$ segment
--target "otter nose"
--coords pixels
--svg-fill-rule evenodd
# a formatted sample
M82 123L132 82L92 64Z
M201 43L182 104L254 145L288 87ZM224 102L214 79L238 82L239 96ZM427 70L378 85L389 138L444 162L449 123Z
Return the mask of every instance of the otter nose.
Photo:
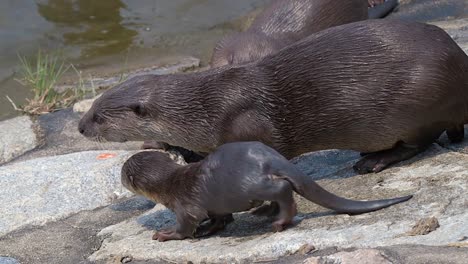
M81 124L79 124L78 129L79 133L84 135L85 131L84 126Z

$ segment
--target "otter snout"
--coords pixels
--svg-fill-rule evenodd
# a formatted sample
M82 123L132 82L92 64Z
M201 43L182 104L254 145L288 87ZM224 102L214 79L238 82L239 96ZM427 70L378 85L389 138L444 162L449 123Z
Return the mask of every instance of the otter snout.
M85 114L81 119L79 122L78 127L78 129L79 133L88 138L95 137L97 136L97 133L92 121L89 117L89 114Z

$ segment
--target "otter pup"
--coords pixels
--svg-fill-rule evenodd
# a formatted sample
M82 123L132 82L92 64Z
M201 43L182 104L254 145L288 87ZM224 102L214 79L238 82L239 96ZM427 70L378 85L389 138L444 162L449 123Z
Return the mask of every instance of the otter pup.
M256 206L258 201L274 201L278 203L279 209L276 220L273 224L274 231L281 231L290 224L296 213L296 207L293 197L293 191L313 202L340 213L358 214L374 211L409 200L412 196L370 201L357 201L345 199L328 192L299 170L295 166L273 149L259 142L240 142L225 144L201 161L184 166L176 164L167 154L155 151L151 152L141 152L128 159L123 166L121 177L123 185L132 192L142 195L164 205L175 212L177 223L174 227L154 233L153 239L161 241L183 239L196 236L195 231L200 222L209 217L215 223L206 234L210 234L221 228L219 224L233 213L249 210Z
M410 158L424 150L446 130L451 141L463 140L463 124L468 123L468 57L446 32L436 26L413 22L384 19L358 22L331 28L312 35L254 63L214 68L203 72L162 76L149 75L133 78L105 92L82 118L79 125L80 132L87 137L122 142L129 140L157 140L196 151L209 153L224 143L239 141L260 141L272 147L289 159L308 152L327 149L349 149L367 153L354 167L360 173L379 172L391 164Z
M240 64L254 61L273 53L313 33L335 26L368 19L368 16L372 18L382 17L389 13L398 4L398 0L390 0L386 1L380 0L352 0L340 1L318 0L276 0L257 16L250 27L246 31L230 35L220 40L216 45L212 56L211 63L211 67L217 67L229 64Z

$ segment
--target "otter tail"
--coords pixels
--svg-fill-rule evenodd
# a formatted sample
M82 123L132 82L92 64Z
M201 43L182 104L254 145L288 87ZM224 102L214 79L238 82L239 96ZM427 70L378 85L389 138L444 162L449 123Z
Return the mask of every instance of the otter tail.
M397 6L398 6L399 2L398 0L387 0L383 3L375 6L368 9L368 18L370 19L374 19L383 18L393 11Z
M293 171L283 175L293 186L293 187L296 192L310 201L326 208L328 208L340 213L357 214L379 210L408 200L412 198L412 195L401 197L388 199L365 201L360 201L352 200L340 197L333 194L324 189L311 179L297 169Z

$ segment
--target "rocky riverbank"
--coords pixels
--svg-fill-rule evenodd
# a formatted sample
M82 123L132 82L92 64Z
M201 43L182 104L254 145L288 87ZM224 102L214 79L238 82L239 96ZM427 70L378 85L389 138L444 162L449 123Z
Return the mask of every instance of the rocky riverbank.
M270 227L271 219L255 217L246 213L236 214L234 222L216 236L202 239L160 243L150 239L154 230L172 224L176 218L170 211L143 198L133 196L120 185L120 167L125 159L139 150L142 142L116 143L97 143L86 140L77 132L77 124L81 115L89 106L89 100L69 109L34 118L24 116L0 122L0 211L0 264L21 263L284 263L465 263L468 258L468 139L459 144L451 144L444 135L426 152L377 174L355 175L351 166L360 157L356 152L331 150L307 154L293 160L297 166L327 189L342 196L357 199L375 199L414 194L414 198L407 202L376 212L354 216L334 214L297 196L299 211L294 226L281 233L272 233ZM468 19L430 22L442 26L468 53ZM149 71L158 74L172 73L200 66L198 60L189 57L165 67L147 69L132 73L136 75ZM171 154L179 163L184 162L176 152ZM101 80L103 85L116 81L111 78Z

